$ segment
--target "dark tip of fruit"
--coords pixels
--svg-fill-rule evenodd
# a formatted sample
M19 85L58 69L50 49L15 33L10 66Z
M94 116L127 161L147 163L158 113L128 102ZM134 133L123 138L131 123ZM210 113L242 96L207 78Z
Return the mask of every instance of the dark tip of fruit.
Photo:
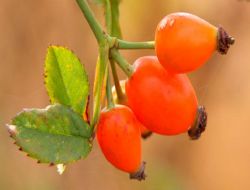
M146 162L143 161L140 168L137 172L133 173L130 174L130 179L135 179L141 181L141 180L145 180L146 177L145 172L145 166Z
M227 32L220 26L218 28L218 37L217 50L222 54L226 54L230 47L230 45L233 45L235 41L235 39L231 36L229 36Z
M149 137L153 134L151 131L147 131L149 132L142 133L141 136L143 139L147 139Z
M191 128L189 129L188 134L191 139L191 140L195 140L199 139L199 138L204 131L205 131L207 123L207 113L204 106L199 106L198 109L197 117L195 122Z

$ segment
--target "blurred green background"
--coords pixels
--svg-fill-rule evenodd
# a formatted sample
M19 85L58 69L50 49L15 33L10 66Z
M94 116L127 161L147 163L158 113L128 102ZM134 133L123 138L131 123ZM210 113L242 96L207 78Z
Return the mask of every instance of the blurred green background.
M65 173L61 177L56 173L56 169L47 165L38 165L35 160L30 159L14 145L7 132L5 126L17 112L21 111L24 107L28 108L35 107L42 108L50 103L43 84L43 67L46 49L51 44L67 46L77 54L85 65L89 75L91 84L93 84L94 69L97 53L97 45L95 39L74 0L44 0L40 1L28 0L1 0L0 13L0 136L0 190L7 190L112 190L237 190L250 190L250 111L250 12L250 2L246 0L211 0L207 1L187 0L139 0L123 0L121 6L121 22L124 39L132 41L138 41L153 40L155 28L161 18L170 12L183 11L193 13L216 25L222 24L227 31L237 40L225 57L216 53L205 66L190 75L198 96L200 103L206 106L208 113L208 128L200 140L194 142L189 140L186 134L173 137L167 137L155 135L143 143L143 157L147 162L146 170L148 177L146 181L140 182L129 180L127 174L117 170L106 161L96 142L93 150L87 159L69 165ZM154 54L152 50L124 51L123 55L132 63L138 56ZM100 7L92 6L98 18L103 22L103 13ZM126 77L120 70L121 79Z

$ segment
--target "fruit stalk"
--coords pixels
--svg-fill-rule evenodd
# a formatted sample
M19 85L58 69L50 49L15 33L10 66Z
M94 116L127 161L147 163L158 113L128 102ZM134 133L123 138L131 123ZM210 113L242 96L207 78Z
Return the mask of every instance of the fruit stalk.
M125 73L129 78L132 74L133 74L134 70L133 66L128 63L117 50L113 48L113 49L110 50L111 55L112 57L117 63Z
M109 109L114 107L115 105L113 99L111 87L110 78L109 70L107 67L107 77L106 90L106 94L108 106L107 105L108 109Z
M121 38L121 32L119 20L119 1L106 0L105 9L105 18L107 30L109 35L116 37ZM119 78L117 72L115 63L113 59L111 57L109 60L113 77L113 78L118 99L124 99L124 95L121 88L119 81ZM111 38L111 44L113 39L114 38Z
M117 49L154 49L155 47L155 41L138 42L132 42L126 41L119 39L117 39L116 46Z

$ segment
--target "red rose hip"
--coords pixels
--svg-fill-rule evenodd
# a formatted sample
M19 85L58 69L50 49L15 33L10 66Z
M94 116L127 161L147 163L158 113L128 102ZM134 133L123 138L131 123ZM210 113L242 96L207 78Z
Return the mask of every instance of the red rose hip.
M159 134L168 135L176 135L187 131L195 121L198 104L195 92L188 78L185 74L171 74L164 69L155 56L148 56L146 57L142 57L136 60L134 64L134 68L135 70L131 77L126 81L126 92L129 106L133 111L139 121L151 131Z
M116 105L116 107L106 110L101 113L99 122L97 128L97 136L98 142L104 155L109 162L117 168L123 171L130 173L130 178L135 178L141 180L145 178L144 171L144 163L141 162L141 138L140 129L141 123L137 120L132 111L128 107L121 105Z
M196 70L208 60L216 49L222 54L226 54L230 46L230 45L234 43L234 39L227 34L225 30L221 27L216 27L199 17L188 13L178 12L167 15L163 18L158 25L155 34L155 47L157 56L160 62L169 72L178 73L184 73Z
M126 80L123 80L119 81L123 95L124 95L120 101L118 98L118 96L116 92L115 86L112 87L112 93L113 99L116 104L119 104L128 106L127 99L127 97L125 93L125 86ZM143 139L147 139L148 137L152 135L152 132L145 127L146 126L140 125L141 136Z

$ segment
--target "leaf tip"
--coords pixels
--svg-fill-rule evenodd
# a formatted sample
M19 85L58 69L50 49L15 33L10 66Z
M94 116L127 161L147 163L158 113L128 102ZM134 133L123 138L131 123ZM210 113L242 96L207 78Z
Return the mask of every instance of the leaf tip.
M11 137L15 136L17 134L17 130L15 125L12 125L6 124L8 132L9 132Z

